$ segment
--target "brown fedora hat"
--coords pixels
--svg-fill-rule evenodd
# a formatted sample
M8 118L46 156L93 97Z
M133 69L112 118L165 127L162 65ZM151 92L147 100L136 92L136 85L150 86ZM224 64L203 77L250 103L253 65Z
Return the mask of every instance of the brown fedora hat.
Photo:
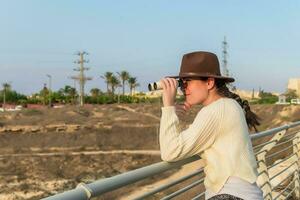
M214 53L201 51L199 51L190 53L184 55L182 59L180 71L179 76L169 76L167 77L176 78L183 78L204 77L210 77L219 79L223 79L226 82L235 82L234 78L230 77L222 76L220 72L219 62L217 57Z

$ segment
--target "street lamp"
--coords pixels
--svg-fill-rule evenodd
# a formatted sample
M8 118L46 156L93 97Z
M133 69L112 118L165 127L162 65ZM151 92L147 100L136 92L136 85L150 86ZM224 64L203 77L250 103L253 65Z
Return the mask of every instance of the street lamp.
M51 86L52 76L48 74L46 75L49 79L49 106L50 108L52 104L51 101L51 97L52 91Z

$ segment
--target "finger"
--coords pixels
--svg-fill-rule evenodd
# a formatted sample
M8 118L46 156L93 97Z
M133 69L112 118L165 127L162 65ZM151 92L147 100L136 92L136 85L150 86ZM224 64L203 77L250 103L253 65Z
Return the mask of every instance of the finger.
M191 104L187 103L189 102L184 102L185 107L186 109L190 109L191 108Z
M169 89L171 86L171 84L169 78L165 78L166 84Z
M174 83L176 89L177 87L178 89L178 84L179 84L177 80L173 78L172 79Z
M172 89L176 87L175 86L173 80L171 78L167 78L168 82L169 80L170 86Z
M191 108L189 104L185 103L184 102L183 106L185 110L186 111L190 109Z
M178 81L176 79L172 78L173 84L174 84L174 88L177 92L178 86Z
M164 91L167 87L166 80L165 79L161 79L160 82L163 89Z

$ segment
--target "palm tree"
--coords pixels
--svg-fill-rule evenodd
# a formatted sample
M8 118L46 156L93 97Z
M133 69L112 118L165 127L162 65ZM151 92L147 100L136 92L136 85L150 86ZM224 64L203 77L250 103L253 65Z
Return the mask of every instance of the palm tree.
M72 103L75 104L75 103L76 99L75 101L76 97L75 99L76 95L76 88L72 87L70 87L68 91L68 95L72 98Z
M130 94L133 95L133 91L134 91L136 87L140 86L139 82L138 84L137 81L137 77L130 77L128 80L129 85L130 89Z
M42 96L43 100L43 105L46 105L46 101L48 94L49 96L49 91L47 87L46 88L46 84L44 84L43 88L40 92L40 96Z
M120 71L122 72L117 72L117 73L119 76L122 82L122 85L123 93L122 93L124 96L125 92L125 82L128 81L128 80L130 77L129 73L126 71Z
M120 81L117 77L113 75L111 78L111 82L112 94L114 95L115 88L119 86L120 86Z
M76 94L76 90L75 88L70 86L71 85L65 85L65 87L60 89L58 92L59 92L66 101L67 102L69 101L74 103L75 101Z
M104 79L107 85L107 93L109 93L110 92L109 87L111 85L111 81L113 74L112 72L106 72L103 76L99 76Z
M11 85L8 83L4 83L2 84L3 88L3 106L2 106L5 111L6 97L6 92L11 90Z
M101 90L97 88L93 88L90 90L90 94L91 92L92 97L98 97L101 91L99 91Z

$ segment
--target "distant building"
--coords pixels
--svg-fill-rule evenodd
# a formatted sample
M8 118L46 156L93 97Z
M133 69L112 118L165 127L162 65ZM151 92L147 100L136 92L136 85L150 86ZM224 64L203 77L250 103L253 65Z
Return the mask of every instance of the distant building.
M246 99L259 98L259 92L257 91L250 91L238 89L234 90L236 91L232 91L241 97L242 99Z
M296 99L291 99L291 104L300 104L300 99L298 98Z
M286 102L286 96L284 95L279 95L279 99L277 103L276 101L276 104L282 105L286 105L291 103Z
M295 90L298 97L300 97L300 79L298 78L291 78L293 79L289 79L288 84L288 85L287 89L294 90Z

